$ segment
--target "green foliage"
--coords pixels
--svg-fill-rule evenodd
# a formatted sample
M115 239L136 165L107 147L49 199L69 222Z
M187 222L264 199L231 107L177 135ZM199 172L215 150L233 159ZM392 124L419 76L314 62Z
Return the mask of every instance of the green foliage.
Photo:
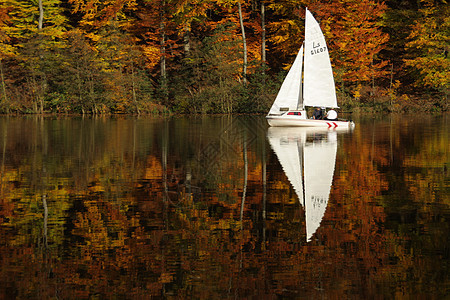
M96 51L89 43L81 31L77 30L69 31L66 38L68 42L67 47L68 51L64 52L65 60L62 84L64 90L67 95L67 109L74 111L83 113L90 112L94 113L98 95L101 88L98 78L101 76L101 64Z
M179 108L175 105L176 109L184 112L197 113L233 113L235 107L234 92L235 88L241 84L236 80L239 75L236 71L240 69L237 61L240 56L239 41L236 37L231 35L230 31L234 29L234 24L226 24L217 28L211 36L207 37L202 40L198 39L192 41L192 47L188 57L184 59L181 73L176 82L186 91L190 94L189 98L183 97L175 102L180 102Z
M420 87L427 87L442 91L448 97L450 89L450 80L449 76L450 68L449 46L450 38L450 9L448 5L443 3L437 7L428 1L423 0L425 7L419 10L420 16L412 25L412 30L408 38L409 42L406 45L406 49L417 54L413 57L405 59L406 66L410 67L418 71L419 76L415 84Z

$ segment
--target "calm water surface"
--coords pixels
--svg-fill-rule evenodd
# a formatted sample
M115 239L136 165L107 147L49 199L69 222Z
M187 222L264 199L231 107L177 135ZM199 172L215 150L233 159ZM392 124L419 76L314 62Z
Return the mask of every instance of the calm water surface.
M311 298L345 299L350 298L422 298L441 299L450 294L449 117L445 115L422 119L392 116L356 118L357 127L351 132L270 132L263 117L98 118L0 117L0 298L78 299L89 298L117 298L121 299L172 298L216 299L221 298Z

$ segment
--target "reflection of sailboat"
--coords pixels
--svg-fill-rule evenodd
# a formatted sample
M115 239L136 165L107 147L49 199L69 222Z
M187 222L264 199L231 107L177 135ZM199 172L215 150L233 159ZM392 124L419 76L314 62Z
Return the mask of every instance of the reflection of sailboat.
M324 130L290 127L272 127L268 129L268 140L280 163L286 175L298 196L300 202L304 208L306 216L306 225L307 241L310 241L313 235L319 227L327 206L334 172L337 148L337 132Z

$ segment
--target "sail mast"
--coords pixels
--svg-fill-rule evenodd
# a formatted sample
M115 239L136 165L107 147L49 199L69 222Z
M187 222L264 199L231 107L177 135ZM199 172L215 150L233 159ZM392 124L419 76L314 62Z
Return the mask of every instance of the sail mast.
M297 110L304 110L305 108L303 98L303 63L300 70L300 76L299 81L300 79L299 90L299 97L297 106ZM302 56L304 55L303 52L304 52L303 48L304 42L303 42L300 52Z

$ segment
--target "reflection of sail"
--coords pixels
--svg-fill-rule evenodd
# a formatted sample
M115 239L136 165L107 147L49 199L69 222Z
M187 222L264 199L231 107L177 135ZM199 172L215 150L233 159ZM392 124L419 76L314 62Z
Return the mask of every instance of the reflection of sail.
M300 203L304 206L306 217L306 225L307 241L309 241L318 228L325 212L329 197L334 172L336 156L337 146L336 132L330 131L319 131L316 129L311 129L290 127L272 127L268 129L268 138L271 146L277 156L284 171L299 198Z
M304 131L298 128L292 127L270 127L268 130L268 139L273 150L276 154L281 165L286 175L298 196L300 202L303 206L302 162L302 151L306 136Z
M336 132L329 132L327 140L318 141L310 144L306 144L304 148L304 169L305 193L306 230L307 234L307 240L309 241L320 225L322 219L327 205L331 188L335 166L337 147L337 142L335 138Z

